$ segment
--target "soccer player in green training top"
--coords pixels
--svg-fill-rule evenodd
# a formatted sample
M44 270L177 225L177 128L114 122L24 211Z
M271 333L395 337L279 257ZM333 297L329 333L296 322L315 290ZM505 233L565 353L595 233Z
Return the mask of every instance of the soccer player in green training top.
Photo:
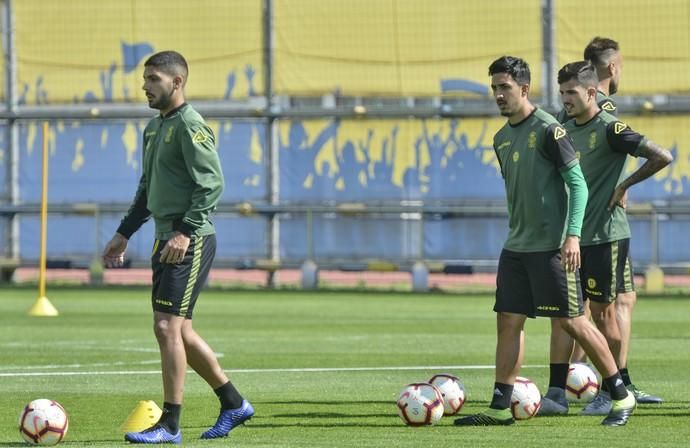
M617 108L614 100L608 96L617 93L623 66L623 60L618 42L609 38L597 36L590 41L584 50L584 60L590 61L596 69L599 80L597 87L596 100L600 108L613 115L617 115ZM573 345L572 338L556 326L552 326L551 339L551 375L560 378L562 369L568 370L568 361L585 363L587 358L579 344ZM630 333L630 322L628 318L634 304L628 303L625 298L616 301L616 305L619 309L619 324L623 336L627 335L626 341L622 342L627 358L627 349ZM639 404L651 399L659 399L632 387ZM557 116L559 122L564 123L570 119L564 107ZM540 415L548 415L552 412L548 400L540 409ZM589 301L585 301L585 316L590 317ZM630 384L629 376L623 373L623 378L626 385ZM564 408L559 410L565 412ZM558 409L554 409L557 414Z
M602 374L615 403L602 424L616 427L626 424L635 407L635 398L625 387L603 335L583 314L583 302L578 273L580 262L579 240L587 195L587 188L570 137L554 117L533 105L529 100L530 72L528 64L520 58L504 56L490 64L491 87L500 112L509 120L495 135L493 144L505 183L509 216L509 234L499 259L496 296L494 310L497 314L497 337L495 381L490 406L483 412L454 420L457 426L506 425L514 423L510 408L514 381L520 370L524 350L522 332L527 317L545 316L555 318L566 332L581 344Z
M582 260L581 275L584 294L589 300L593 318L605 337L620 369L621 367L621 336L616 317L616 309L614 302L624 295L634 294L633 275L629 253L631 235L625 211L625 194L630 187L648 178L672 162L671 153L633 130L614 116L599 108L596 99L596 91L598 79L595 67L588 61L579 61L564 66L557 75L564 107L572 119L564 125L579 152L580 164L588 186L589 195L583 225L581 244L582 248ZM567 358L564 358L564 370L557 378L552 363L550 387L541 405L547 412L540 411L540 415L567 414L568 406L565 396L565 386L567 375ZM612 409L610 392L605 382L597 398L583 409L582 415L605 415ZM622 178L628 155L646 158L646 162L628 177Z
M598 79L596 99L600 109L617 116L617 110L615 102L607 96L617 93L619 87L623 65L623 59L618 42L612 39L604 37L594 37L584 49L584 60L589 61L595 68ZM636 291L620 293L615 301L616 317L620 334L620 351L617 360L621 374L626 385L634 394L639 404L662 404L662 398L648 393L636 387L632 382L628 368L628 356L630 344L633 311L636 300ZM573 339L554 324L551 333L550 387L560 388L565 386L563 378L567 376L569 362L585 362L586 357L578 344L573 345ZM539 411L539 415L550 415L567 413L567 408L545 399ZM570 119L564 107L558 117L562 123ZM585 301L585 314L589 316L589 301ZM627 196L621 200L627 202Z
M154 426L141 432L125 433L125 440L135 443L181 443L182 438L179 424L187 363L216 391L221 405L221 412L214 426L201 435L204 439L222 437L255 414L251 404L239 394L220 366L214 352L192 327L192 315L198 295L207 278L216 250L215 228L209 217L221 197L224 181L212 131L198 113L185 102L184 89L188 76L188 66L182 55L173 51L164 51L151 56L145 63L143 88L151 108L158 109L161 113L150 121L143 133L143 172L132 204L113 237L104 249L103 258L107 267L122 266L129 239L150 216L154 217L156 238L152 252L153 285L151 299L154 317L154 331L159 347L163 380L164 402L162 417Z
M623 63L623 59L618 43L611 39L603 37L595 37L585 49L584 60L590 61L595 67L599 79L598 90L608 96L615 94L618 90ZM628 358L632 327L632 320L633 310L636 303L636 292L632 291L618 296L615 302L616 312L616 317L621 335L621 345L620 358L621 374L626 385L634 394L638 403L643 404L662 404L662 398L650 394L637 388L632 382L628 370ZM609 98L607 102L600 103L600 108L607 112L617 115L616 104Z
M584 51L584 60L589 61L595 68L598 79L596 99L600 109L617 116L617 108L615 102L608 96L617 93L620 82L623 65L623 59L618 42L609 38L597 36L590 41ZM615 301L616 317L620 334L620 355L617 359L623 379L627 387L634 393L638 404L662 404L662 398L648 393L638 388L633 384L629 373L627 360L630 344L633 308L636 302L636 291L619 294ZM567 376L569 362L586 362L586 356L578 344L573 345L573 339L556 325L552 325L551 342L550 387L561 387L562 377ZM546 400L542 404L538 415L549 415L566 413L568 409ZM570 119L564 107L557 116L561 124ZM589 301L585 300L585 314L590 317ZM628 201L626 196L623 201Z

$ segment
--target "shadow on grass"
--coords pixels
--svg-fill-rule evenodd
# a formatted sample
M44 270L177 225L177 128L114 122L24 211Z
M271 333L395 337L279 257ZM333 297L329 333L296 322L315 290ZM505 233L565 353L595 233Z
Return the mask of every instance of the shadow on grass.
M641 413L637 409L631 418L636 418L657 417L680 418L687 418L690 414L690 409L685 408L685 412L661 412L645 413Z
M102 446L111 447L117 445L121 445L125 444L124 439L100 440L101 441L75 439L71 438L68 438L59 444L61 446L66 443L69 445L76 444L81 444L91 446ZM30 445L26 443L10 442L0 442L0 447L23 447L25 448Z
M287 428L293 427L318 428L355 427L380 427L384 428L391 427L400 427L399 418L395 412L389 413L348 414L344 413L315 412L311 413L267 414L257 417L253 417L251 421L241 428L248 429ZM354 421L348 422L342 420L353 419L373 419L375 418L387 418L396 423L392 424L384 423L363 423L360 421ZM182 429L185 432L206 430L214 422L209 422L209 425L196 426L196 425L183 426ZM336 420L332 422L322 421L325 419Z
M297 413L275 414L269 416L273 418L298 418L302 419L317 418L369 418L389 417L397 415L394 413L384 413L374 414L376 413L358 414L338 413L332 412L308 412L304 413Z
M300 401L291 400L279 401L258 401L252 400L252 403L256 405L262 404L271 405L291 405L295 404L312 405L340 405L359 404L390 405L395 406L395 400L388 400L384 401L380 400L375 401L357 400L349 400L315 401L308 401L304 400ZM487 400L472 400L471 405L487 405L491 402Z
M400 428L401 424L398 418L398 422L391 424L382 423L378 424L373 423L351 422L336 422L330 423L306 422L284 423L253 423L246 426L246 429L256 429L285 428L298 428L302 427L307 428L335 428L352 427L356 428L359 427L382 428Z
M292 405L296 404L311 405L337 405L360 404L368 404L395 405L395 400L387 401L372 401L350 400L346 400L316 401L296 400L274 401L256 401L252 400L252 403L256 405L260 404L273 405Z

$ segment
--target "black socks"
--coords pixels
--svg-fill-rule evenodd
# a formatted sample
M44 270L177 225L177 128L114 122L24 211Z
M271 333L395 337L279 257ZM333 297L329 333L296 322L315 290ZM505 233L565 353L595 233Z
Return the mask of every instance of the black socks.
M496 382L494 385L494 392L492 398L491 403L489 407L493 409L499 409L497 410L508 409L511 407L511 398L513 390L513 386L511 385Z
M632 384L629 373L627 368L628 367L619 369L619 372L625 385L628 386Z
M220 401L222 410L232 409L236 409L242 407L243 398L235 388L229 380L227 383L221 386L214 390Z
M179 424L182 404L175 404L164 402L163 412L158 422L158 424L172 434L176 434L179 430Z
M550 372L549 387L554 387L562 389L566 388L567 379L569 367L569 363L550 363Z
M607 390L610 394L612 400L621 400L627 396L628 392L622 379L620 373L617 372L616 374L610 377L603 379L602 389Z

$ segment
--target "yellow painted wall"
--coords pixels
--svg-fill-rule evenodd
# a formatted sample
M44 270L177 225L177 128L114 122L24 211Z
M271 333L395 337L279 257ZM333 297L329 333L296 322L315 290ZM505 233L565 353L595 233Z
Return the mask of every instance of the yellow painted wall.
M188 97L218 99L226 92L228 74L236 72L236 82L233 97L246 97L247 86L245 68L249 63L256 71L253 84L258 92L262 91L263 79L261 73L261 0L236 0L229 2L215 0L175 1L148 0L76 0L62 1L40 0L13 1L15 17L19 91L24 93L28 104L48 101L52 103L71 102L76 98L82 99L88 91L101 100L104 95L101 76L109 76L112 67L112 97L115 101L128 100L142 102L146 99L141 92L143 59L138 68L130 73L124 71L121 44L147 43L156 51L175 49L185 56L190 66L190 77L187 89Z
M424 139L424 123L429 135L440 134L444 139L450 132L451 120L343 120L338 127L336 141L329 141L319 152L314 161L313 171L318 175L322 175L323 166L327 163L330 174L337 178L339 169L338 156L342 154L344 144L349 141L355 145L358 161L365 162L366 153L359 146L366 143L370 131L372 136L368 154L370 172L373 164L382 160L383 141L388 140L388 161L391 157L390 146L393 130L397 128L395 139L396 150L393 156L393 183L399 187L403 185L402 176L408 168L418 166L422 174L429 163L428 148ZM624 116L620 118L638 132L673 152L675 159L673 164L656 175L651 182L663 189L665 196L689 195L690 175L690 115L677 116L651 115L647 116ZM485 165L493 167L499 173L499 168L492 147L493 135L506 123L503 117L458 119L454 135L466 138L469 147L482 152L476 156ZM305 146L311 145L319 133L329 125L330 120L310 120L301 122L310 138ZM289 136L290 120L280 121L280 142L288 142ZM629 174L643 163L644 159L631 158L627 166ZM456 145L448 145L445 155L448 159L457 149ZM419 139L421 144L419 154L415 150ZM647 188L642 184L633 189Z
M440 79L461 78L488 85L487 68L492 61L506 53L522 57L532 64L534 85L533 92L539 92L541 82L541 17L539 1L517 2L510 0L478 1L437 0L433 1L405 0L280 0L275 2L276 32L275 87L278 92L288 94L328 93L338 89L346 95L439 95Z
M274 0L274 87L278 94L317 95L338 91L346 95L441 95L441 80L463 79L487 90L488 84L487 68L491 61L506 53L524 58L531 64L534 96L540 95L542 80L542 37L541 0L481 0ZM191 70L187 93L190 98L223 99L232 87L231 98L245 98L252 86L254 94L262 94L262 0L97 0L23 0L13 2L20 96L29 104L83 101L86 96L99 101L109 96L114 101L144 101L140 91L142 67L125 72L121 44L147 43L156 51L175 48L188 58ZM690 0L660 0L560 1L555 1L557 65L582 58L583 48L594 35L605 35L620 41L625 60L621 94L690 93ZM5 87L0 81L0 96Z
M609 37L619 42L624 59L624 66L619 93L627 95L666 93L690 93L690 39L690 0L609 0L604 2L596 0L580 0L576 1L556 1L556 25L558 68L569 62L582 59L584 49L593 36Z

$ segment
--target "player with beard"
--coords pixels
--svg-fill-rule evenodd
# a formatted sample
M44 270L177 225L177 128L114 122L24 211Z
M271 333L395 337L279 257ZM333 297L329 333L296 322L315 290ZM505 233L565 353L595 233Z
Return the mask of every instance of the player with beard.
M185 100L184 88L188 78L188 66L182 55L173 51L165 51L153 55L145 62L143 87L150 107L161 112L149 122L143 132L143 172L132 205L112 238L104 249L103 257L106 267L122 267L129 238L152 216L155 222L155 238L151 260L153 279L151 299L153 311L154 331L160 350L164 397L163 413L155 425L141 432L125 433L125 440L134 443L156 444L161 443L181 443L180 418L187 365L191 366L214 390L220 400L220 413L214 426L201 435L205 439L224 437L234 428L253 416L255 410L239 393L221 368L214 352L192 326L192 315L199 293L208 276L216 249L215 228L209 217L215 209L223 191L224 181L212 131L201 116Z
M616 360L621 376L625 381L622 335L618 324L616 303L624 296L634 295L633 275L629 251L631 234L625 210L626 191L632 186L648 178L671 163L672 156L670 152L631 129L612 115L599 108L596 100L597 70L588 60L565 65L558 73L558 80L565 110L571 119L564 125L580 154L580 163L588 186L589 194L582 231L582 287L590 305L593 319L606 338L610 349ZM549 388L538 415L555 415L568 413L568 405L565 395L568 350L562 348L560 360L552 351L551 378ZM605 383L598 396L582 410L582 415L605 415L610 412L612 404L610 393ZM628 155L647 159L646 163L627 177L623 176ZM554 375L554 359L562 363L566 374ZM552 336L557 331L562 332L554 322ZM626 382L626 387L635 393L635 389Z

